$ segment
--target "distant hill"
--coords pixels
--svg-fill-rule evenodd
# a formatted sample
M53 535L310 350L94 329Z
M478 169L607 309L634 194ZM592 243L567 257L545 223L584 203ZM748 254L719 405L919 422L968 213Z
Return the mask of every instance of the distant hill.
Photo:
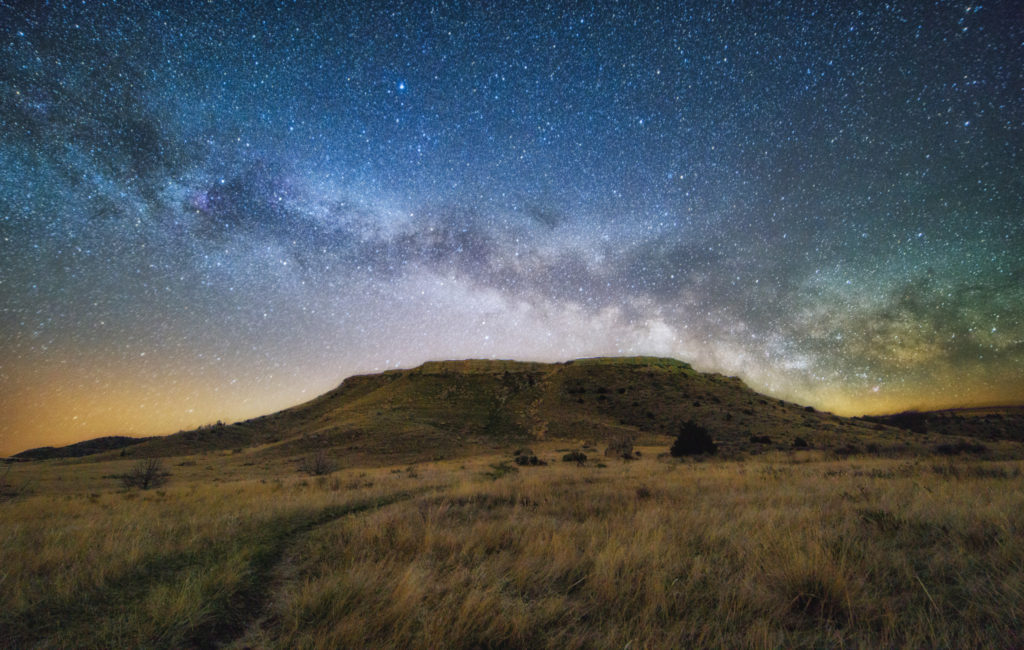
M40 460L58 458L70 458L87 456L107 451L118 450L154 439L149 437L139 438L120 436L107 436L84 441L61 447L48 446L31 449L16 454L10 458L21 460Z
M308 402L272 414L232 424L218 423L168 436L147 439L103 438L58 449L45 448L19 453L21 458L47 458L83 455L133 446L125 452L134 457L174 456L243 448L260 455L295 455L326 447L344 458L388 457L398 462L447 458L549 440L565 441L566 447L599 446L624 437L640 444L668 444L683 423L691 419L709 430L723 453L789 449L799 437L813 447L830 449L840 453L903 451L956 443L961 435L990 440L1023 440L1024 409L962 410L863 418L845 418L756 393L736 377L697 372L687 363L664 357L586 358L562 363L540 363L494 360L432 361L415 368L349 377L335 389Z
M1003 407L982 407L950 409L924 412L912 411L882 416L869 416L862 419L920 433L967 436L983 440L1008 440L1024 442L1024 406L1005 406Z
M798 436L813 445L844 445L889 435L895 443L902 432L884 425L841 417L755 393L738 378L698 372L686 363L672 359L648 357L582 359L563 363L539 363L493 360L475 360L428 362L417 368L350 377L335 389L308 402L276 413L233 424L218 424L149 441L131 450L132 455L164 456L260 446L259 454L296 454L327 447L352 455L385 455L406 458L440 458L545 439L567 440L567 444L601 444L622 437L661 444L676 434L681 423L691 419L710 429L723 451L751 448L750 436L762 437L752 448L789 447Z

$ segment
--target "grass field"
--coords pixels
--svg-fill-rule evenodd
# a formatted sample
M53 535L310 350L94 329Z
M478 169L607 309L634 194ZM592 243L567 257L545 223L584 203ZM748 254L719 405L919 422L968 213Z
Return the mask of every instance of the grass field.
M296 473L294 459L252 464L243 453L166 460L171 480L158 490L124 490L114 477L131 461L22 463L12 466L5 481L28 490L0 502L0 634L7 647L408 647L684 648L688 647L1021 647L1024 638L1024 461L952 457L828 457L819 452L769 453L744 460L681 461L658 457L668 446L643 448L643 459L515 468L509 453L409 466L344 469L322 478ZM543 460L561 458L558 444L534 447Z

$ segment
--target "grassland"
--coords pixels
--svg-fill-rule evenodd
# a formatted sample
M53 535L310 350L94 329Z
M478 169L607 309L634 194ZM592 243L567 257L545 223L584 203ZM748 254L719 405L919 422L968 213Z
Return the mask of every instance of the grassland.
M644 447L640 461L591 460L584 466L559 462L561 442L533 446L548 466L515 468L510 452L409 466L348 468L318 479L298 474L295 459L264 460L259 455L222 453L165 460L171 480L159 490L124 490L114 478L133 461L48 461L13 465L5 480L28 489L0 504L0 637L8 647L409 647L671 648L684 647L1020 647L1024 642L1024 461L933 456L887 458L854 454L842 459L820 452L770 452L742 460L681 461L657 456L665 446Z

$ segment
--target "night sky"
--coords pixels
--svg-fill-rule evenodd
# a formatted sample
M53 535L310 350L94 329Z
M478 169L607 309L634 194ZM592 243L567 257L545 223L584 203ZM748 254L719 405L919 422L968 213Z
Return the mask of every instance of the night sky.
M942 406L1024 402L1024 9L1016 0L973 5L957 2L600 3L352 3L0 2L0 453L112 434L157 434L263 414L312 398L354 373L415 366L428 359L491 358L555 361L587 356L648 354L686 359L699 369L740 375L755 389L845 415Z

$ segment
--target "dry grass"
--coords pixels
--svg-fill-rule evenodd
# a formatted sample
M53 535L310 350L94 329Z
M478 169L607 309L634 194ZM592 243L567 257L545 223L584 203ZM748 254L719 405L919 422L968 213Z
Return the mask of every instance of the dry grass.
M237 647L797 647L1014 647L1024 644L1024 481L1021 461L983 462L967 459L827 459L820 455L767 455L743 462L683 462L655 459L660 449L643 449L643 460L581 467L560 462L496 475L497 456L408 468L345 471L323 480L284 479L213 484L194 478L151 493L41 494L0 503L0 637L19 645L95 647L211 645L233 641ZM537 448L540 457L554 457L555 449Z
M262 579L292 538L322 521L403 498L437 483L434 477L416 479L378 472L358 479L243 481L226 484L194 483L141 493L134 491L32 496L2 504L0 542L0 638L15 646L36 645L56 647L179 647L223 636L248 619L250 608L262 599Z

